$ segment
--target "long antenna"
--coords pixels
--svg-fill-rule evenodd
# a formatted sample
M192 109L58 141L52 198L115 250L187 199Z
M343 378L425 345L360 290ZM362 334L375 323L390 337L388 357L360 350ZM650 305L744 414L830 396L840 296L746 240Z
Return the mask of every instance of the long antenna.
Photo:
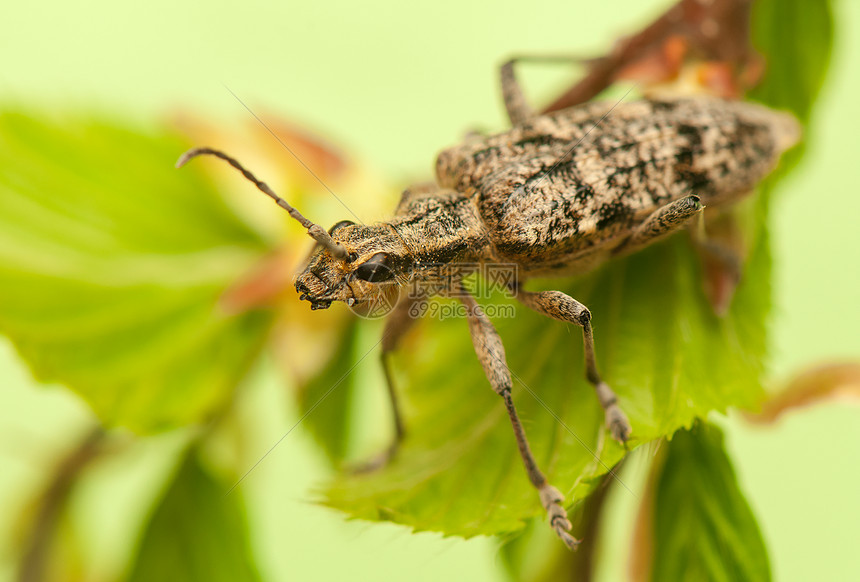
M296 209L279 196L264 182L257 179L255 175L245 168L235 159L221 151L205 147L203 148L194 148L182 154L176 164L176 168L180 168L192 159L201 155L212 155L225 161L239 171L260 190L274 200L277 204L288 212L291 217L295 219L306 228L309 235L315 240L329 250L332 255L339 259L347 259L348 253L344 247L334 241L325 229L307 219Z

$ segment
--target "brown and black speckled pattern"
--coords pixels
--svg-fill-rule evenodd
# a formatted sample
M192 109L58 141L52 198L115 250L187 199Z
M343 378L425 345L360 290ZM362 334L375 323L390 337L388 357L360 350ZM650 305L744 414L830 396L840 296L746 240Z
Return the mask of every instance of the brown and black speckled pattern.
M749 192L775 165L781 153L797 140L797 122L787 115L753 104L698 97L686 99L621 103L594 103L534 118L506 132L472 140L442 152L437 159L437 176L440 186L467 193L475 202L500 260L517 261L526 271L553 272L553 265L597 262L650 214L666 204L694 193L706 207L727 203Z
M702 98L610 104L598 102L530 119L508 64L503 71L514 120L521 122L508 132L484 138L473 138L438 155L437 184L421 185L405 191L392 220L371 226L348 224L332 230L328 246L323 242L295 283L301 299L310 301L313 309L326 308L335 300L358 306L386 298L386 289L417 283L417 290L396 311L385 332L393 337L383 341L383 360L410 323L411 311L403 310L433 294L455 291L466 309L474 347L491 386L504 400L523 462L557 535L572 549L579 543L571 534L561 492L547 482L532 454L511 396L511 377L500 336L481 307L462 285L463 270L488 262L517 263L517 282L510 285L518 300L538 312L582 327L586 377L595 389L613 438L625 444L633 430L613 391L598 373L590 311L582 304L560 291L528 292L518 284L532 274L557 275L581 272L619 253L636 251L681 227L707 207L729 203L751 190L775 165L781 153L796 141L799 127L792 117L749 104ZM396 442L382 458L390 459L403 432L387 367L386 376L395 411ZM369 265L381 275L372 283L361 272Z
M458 265L486 262L517 263L519 276L559 276L582 272L617 254L647 245L679 221L698 209L678 207L664 219L648 221L656 211L693 194L706 206L726 204L749 192L775 165L781 153L797 141L798 124L791 116L751 104L700 97L674 100L621 103L592 103L529 120L504 133L471 139L440 154L437 161L438 184L422 184L405 191L392 220L374 225L349 225L336 229L331 236L349 255L344 261L321 248L295 283L299 292L317 308L325 308L333 301L361 301L378 294L381 287L423 280L434 290L457 282L450 272L439 275L439 264ZM378 253L384 253L396 277L380 284L357 280L355 269Z
M488 234L483 225L473 199L455 191L436 190L416 194L412 196L405 194L397 210L397 214L389 223L410 249L417 263L449 263L457 261L478 261L488 241Z
M492 260L488 233L482 222L474 199L452 190L440 190L436 185L426 185L405 191L394 218L386 222L370 225L347 224L333 231L332 238L349 253L346 261L338 259L321 247L311 258L303 273L297 277L296 286L300 294L320 308L328 307L332 301L363 300L377 296L385 286L414 282L438 292L448 288L481 262ZM390 282L370 283L356 279L353 274L360 265L379 253L384 253L395 276ZM439 269L443 265L462 265L470 265L468 269Z

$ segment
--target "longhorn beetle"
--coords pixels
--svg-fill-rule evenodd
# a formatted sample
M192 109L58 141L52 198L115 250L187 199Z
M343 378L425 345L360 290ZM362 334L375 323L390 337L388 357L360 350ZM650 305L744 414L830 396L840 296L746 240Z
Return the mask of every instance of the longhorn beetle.
M318 244L303 272L295 279L295 288L313 309L328 308L334 300L354 306L372 302L391 289L412 281L427 292L400 300L386 322L382 344L382 361L394 412L396 438L380 462L390 459L404 433L387 359L414 320L409 311L435 293L456 295L465 307L474 348L493 390L503 398L524 466L557 535L573 550L580 543L572 536L561 493L547 481L533 457L511 396L511 379L502 342L494 326L458 276L440 278L438 265L515 264L518 278L509 288L518 301L541 314L582 327L587 380L593 385L612 437L625 444L633 430L615 394L598 373L589 309L560 291L527 291L522 284L528 278L579 274L613 257L634 252L693 222L702 220L702 208L727 206L746 195L774 168L781 154L799 140L799 125L792 116L753 104L702 96L615 103L595 102L536 116L528 106L508 62L502 69L502 94L512 128L491 136L469 136L462 144L442 151L436 161L436 184L405 190L391 220L368 226L341 220L328 231L307 219L233 158L211 148L194 148L181 156L177 168L198 155L209 154L227 161L298 221ZM726 255L726 250L704 238L700 227L694 240L706 254Z

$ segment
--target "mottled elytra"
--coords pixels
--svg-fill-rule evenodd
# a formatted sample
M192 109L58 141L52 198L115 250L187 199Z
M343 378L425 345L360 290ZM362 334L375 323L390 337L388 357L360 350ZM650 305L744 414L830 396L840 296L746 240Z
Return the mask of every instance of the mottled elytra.
M452 269L441 277L439 265L514 265L518 276L507 287L525 306L553 318L582 327L587 380L593 385L612 437L625 444L633 430L614 393L598 373L589 309L560 291L528 291L523 287L528 278L577 275L615 256L636 251L683 227L699 222L693 238L702 252L730 264L740 264L729 250L703 236L702 209L728 206L749 193L776 165L781 154L799 140L799 125L792 116L757 105L702 96L614 103L594 102L544 115L532 114L509 68L503 68L502 89L512 128L491 136L473 136L438 155L435 184L406 189L391 220L372 225L341 221L327 231L308 220L230 156L208 148L190 150L180 160L179 165L200 154L216 155L230 163L300 222L319 244L295 284L301 299L309 301L313 309L328 308L334 300L353 305L366 304L409 282L417 291L403 297L388 316L382 341L382 360L393 405L396 434L392 446L370 466L383 464L395 454L404 431L387 359L414 320L415 307L438 293L456 295L465 307L474 347L492 388L504 401L528 478L535 487L555 532L571 549L577 546L560 492L546 481L531 452L511 396L511 378L500 336L476 300L461 283L470 268Z

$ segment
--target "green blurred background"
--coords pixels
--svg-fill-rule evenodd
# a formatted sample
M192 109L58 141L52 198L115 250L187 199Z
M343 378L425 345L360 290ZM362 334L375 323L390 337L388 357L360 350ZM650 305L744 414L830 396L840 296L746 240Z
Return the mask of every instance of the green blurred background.
M38 2L5 5L0 24L0 91L4 103L51 110L103 112L144 125L182 108L216 124L233 125L249 116L225 86L256 111L276 113L326 137L399 186L430 177L435 153L473 128L497 129L505 125L497 87L497 65L510 53L600 54L619 35L635 30L672 3L632 0L601 2L441 2L420 5L392 2L265 3L188 2L180 4L156 0L143 4L92 1L82 4ZM813 115L808 152L800 168L781 184L771 212L775 268L772 375L778 381L814 363L860 355L858 300L860 293L856 137L860 132L856 102L860 89L860 1L834 2L836 28L830 73ZM860 580L856 543L860 536L860 410L855 404L831 403L788 415L773 427L757 429L734 417L723 421L740 480L769 545L776 580ZM244 483L256 556L269 579L328 580L497 580L503 576L495 540L444 539L432 534L414 535L395 525L345 522L338 513L309 504L310 492L327 471L301 427L284 440ZM0 515L12 516L24 492L42 482L46 463L66 448L69 434L90 421L86 406L65 390L37 386L6 340L0 342ZM98 469L112 474L109 486L95 474L72 510L88 522L84 549L108 573L127 560L133 519L147 509L142 499L169 466L170 436L140 448L136 457ZM270 361L255 368L246 413L254 416L257 427L248 446L265 452L297 418ZM534 68L523 74L530 96L536 100L556 94L578 71ZM632 500L619 500L613 513L615 543L607 550L620 561L601 575L607 581L620 576ZM12 579L14 555L0 555L0 579ZM10 536L14 525L3 519L2 537ZM342 216L319 217L325 225ZM349 191L337 192L349 203Z

